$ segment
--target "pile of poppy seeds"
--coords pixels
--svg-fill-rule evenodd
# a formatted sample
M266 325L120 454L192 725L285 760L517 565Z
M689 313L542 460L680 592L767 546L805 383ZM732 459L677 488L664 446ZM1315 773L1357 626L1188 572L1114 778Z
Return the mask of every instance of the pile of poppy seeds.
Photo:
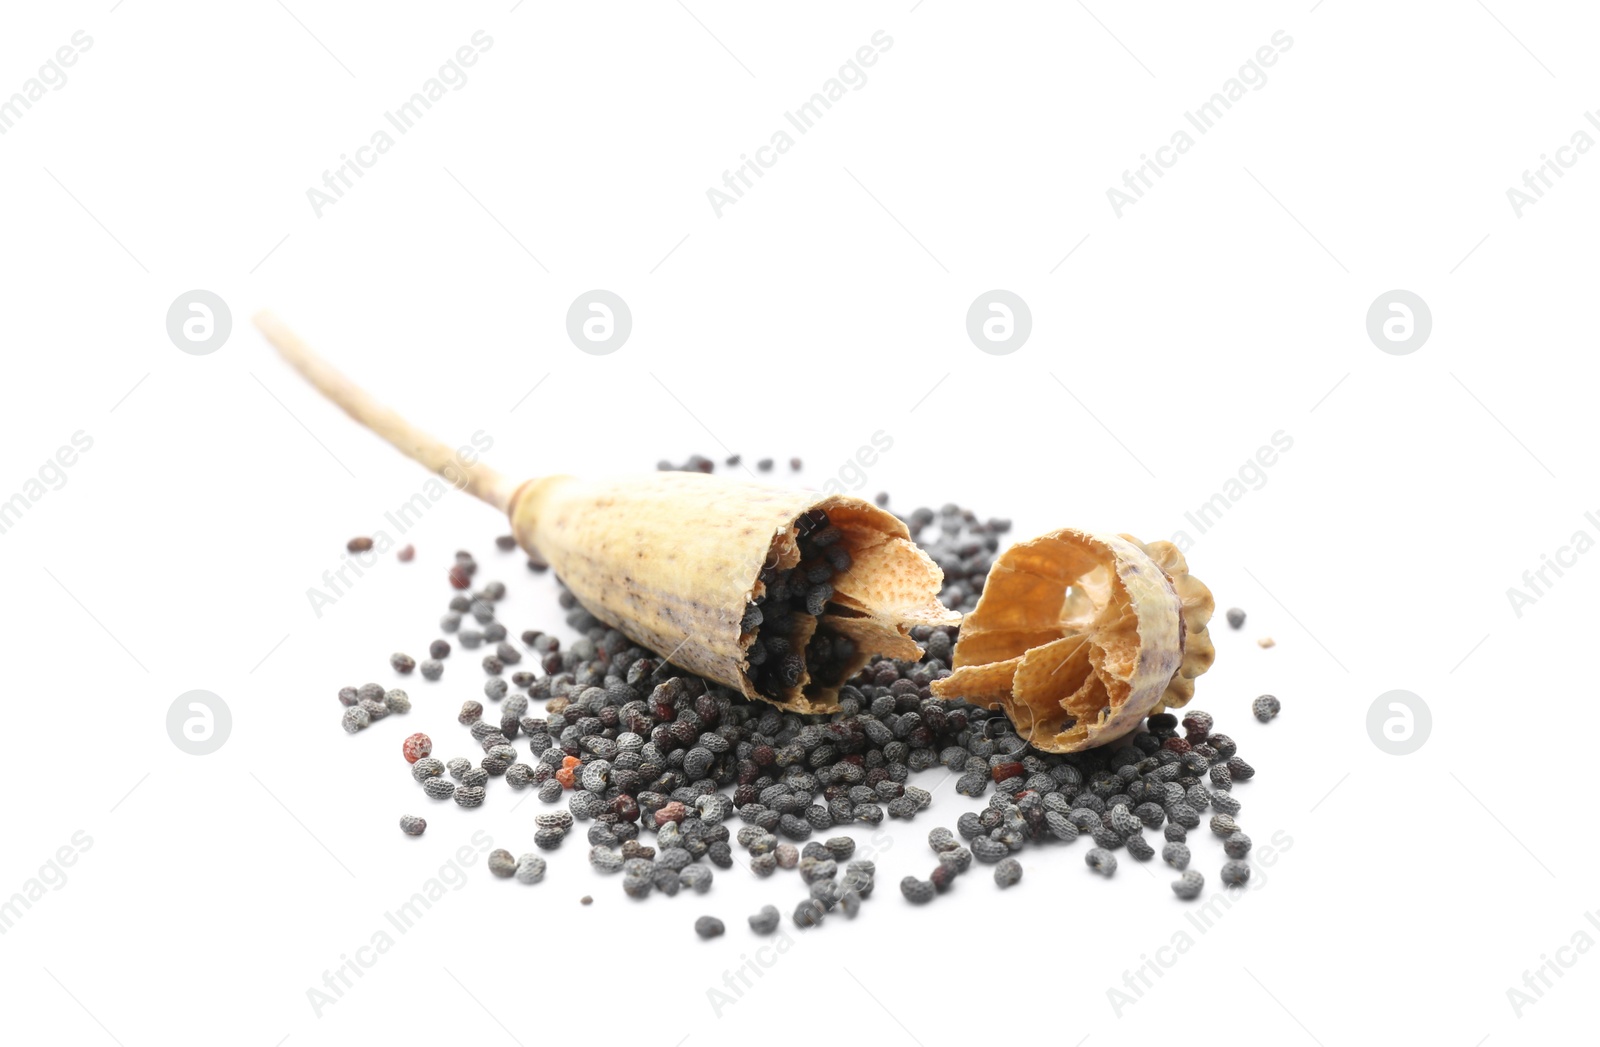
M801 928L817 927L832 913L853 918L873 892L876 870L842 831L921 815L933 802L932 790L953 774L956 792L988 803L928 833L932 872L900 880L903 898L922 906L949 890L977 862L990 866L999 889L1018 885L1024 871L1016 856L1030 845L1065 846L1086 836L1085 865L1103 877L1116 873L1119 851L1142 863L1157 856L1181 875L1170 887L1181 900L1199 896L1206 878L1192 867L1189 833L1204 826L1223 846L1221 882L1235 887L1249 880L1251 839L1238 827L1234 786L1255 776L1233 739L1214 730L1213 717L1196 709L1150 716L1140 730L1104 748L1064 755L1036 751L1020 738L1002 712L930 696L930 683L949 674L958 627L916 627L911 634L925 652L918 663L877 657L846 682L836 679L853 650L846 638L818 631L803 652L793 649L804 618L822 615L850 558L825 514L816 510L795 521L801 560L793 569L763 571L766 592L747 607L744 630L758 633L749 656L758 690L770 696L799 680L802 667L826 683L841 683L837 713L807 716L784 712L672 665L596 619L563 587L559 602L579 639L568 646L541 630L523 631L516 646L495 611L507 588L494 581L469 594L478 566L471 554L458 552L447 577L457 592L439 624L462 648L485 648L483 699L466 701L456 718L483 756L437 760L430 737L413 733L401 748L425 797L471 809L483 804L494 780L562 808L536 815L533 842L538 851L558 851L578 822L585 823L589 865L598 873L618 875L631 898L708 892L716 870L740 866L759 878L796 870L805 892L790 917ZM972 611L1009 524L950 504L904 517L913 537L945 573L941 600L954 610ZM344 729L352 734L411 705L406 692L370 684L340 690ZM540 854L495 850L487 862L494 875L538 884L548 868ZM420 665L423 678L438 681L454 645L441 636ZM782 919L770 904L747 919L755 934L773 933ZM722 920L702 915L694 930L707 939L724 933ZM1265 723L1281 708L1276 698L1261 696L1252 710ZM411 655L396 652L390 666L404 676L419 667ZM403 833L421 835L427 822L411 813L399 819ZM711 461L697 456L682 468L710 472ZM496 541L502 552L517 548L506 536ZM1236 610L1227 616L1236 629L1245 615Z

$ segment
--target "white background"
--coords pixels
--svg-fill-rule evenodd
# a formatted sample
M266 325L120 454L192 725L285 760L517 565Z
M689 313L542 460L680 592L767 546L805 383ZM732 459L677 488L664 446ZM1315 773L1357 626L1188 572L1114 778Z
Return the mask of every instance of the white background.
M7 810L0 897L22 889L78 830L93 842L0 940L7 1031L77 1043L547 1042L579 1034L666 1045L790 1041L826 1028L885 1045L1047 1037L1071 1045L1180 1034L1187 1043L1571 1043L1587 1020L1600 959L1566 950L1596 898L1587 818L1594 558L1582 556L1517 615L1506 594L1600 510L1591 475L1593 243L1600 161L1586 156L1519 218L1505 192L1582 127L1596 93L1593 14L1579 5L1452 2L1189 5L899 3L755 10L738 4L189 4L102 0L9 10L0 37L0 97L17 90L79 29L94 44L0 139L6 363L0 497L10 498L80 429L94 444L0 541L5 586ZM859 919L803 935L720 1017L706 994L756 950L745 915L802 897L797 876L719 872L711 895L632 901L589 869L576 831L537 888L491 878L478 857L465 881L319 1017L306 995L480 829L514 853L530 850L537 803L496 784L477 812L423 801L397 751L405 733L429 730L442 756L470 752L452 711L482 685L473 659L455 657L439 685L405 680L417 708L352 738L338 731L338 686L395 679L385 659L398 646L420 655L448 596L442 568L464 546L507 583L512 633L559 622L549 585L491 546L503 526L488 509L454 494L412 531L416 563L384 562L318 619L305 596L357 535L421 489L425 474L318 400L247 324L260 307L274 308L342 368L452 444L482 429L507 473L631 471L692 453L804 456L799 482L821 487L880 428L894 439L860 491L890 490L899 510L951 500L1015 520L1021 536L1064 525L1194 539L1189 563L1249 624L1217 633L1218 661L1197 696L1260 772L1237 792L1257 848L1280 832L1293 844L1202 934L1157 862L1094 878L1075 847L1029 849L1020 887L1001 894L983 866L926 910L904 903L897 880L932 868L925 833L977 804L942 785L934 808L878 845L879 888ZM305 194L481 28L494 46L337 204L316 216ZM751 191L718 218L705 194L881 29L893 47ZM1149 193L1118 218L1105 195L1281 29L1293 46ZM565 336L568 304L596 286L628 300L635 329L615 355L581 354ZM992 287L1022 295L1034 325L1020 352L981 354L964 331L967 306ZM227 300L233 335L211 356L180 354L164 329L169 304L195 287ZM234 728L219 753L190 757L167 739L167 707L195 687L223 696ZM1380 353L1364 330L1369 305L1395 287L1427 300L1434 329L1414 355ZM1432 708L1433 734L1413 756L1387 756L1368 738L1368 706L1401 687ZM1294 446L1203 536L1184 521L1281 429ZM1141 998L1117 1008L1107 992L1184 931L1195 941ZM1574 965L1519 1016L1506 991L1558 955ZM1197 831L1196 862L1215 892L1221 847ZM1271 726L1248 719L1249 700L1267 690L1285 702ZM690 930L702 912L722 916L729 934L704 944ZM420 840L395 828L409 809L431 820Z

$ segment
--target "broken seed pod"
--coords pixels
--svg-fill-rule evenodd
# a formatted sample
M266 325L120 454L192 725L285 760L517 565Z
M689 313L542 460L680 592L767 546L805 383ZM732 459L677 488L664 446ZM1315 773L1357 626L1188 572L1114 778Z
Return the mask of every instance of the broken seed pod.
M1148 714L1165 705L1181 706L1193 695L1193 679L1210 666L1214 654L1205 628L1214 606L1208 589L1189 575L1181 554L1169 542L1143 546L1131 537L1061 529L1011 547L995 561L978 604L963 622L950 676L932 683L933 694L1003 708L1024 740L1048 752L1075 752L1105 744L1132 732Z
M666 472L607 480L552 476L515 484L480 461L465 462L451 448L413 427L330 366L269 311L255 315L255 325L297 371L350 416L453 485L507 513L519 545L529 556L547 564L587 610L637 643L666 653L673 664L786 710L810 714L837 710L839 685L877 655L918 660L922 650L909 636L912 627L955 624L962 616L938 603L943 572L913 541L900 519L864 500L799 491L700 473ZM855 650L826 680L813 680L807 670L772 698L757 691L747 658L757 632L740 628L750 602L764 593L763 570L791 568L800 562L798 531L816 509L826 513L851 561L848 569L832 577L833 593L820 616L800 616L788 641L801 655L815 638L847 637Z

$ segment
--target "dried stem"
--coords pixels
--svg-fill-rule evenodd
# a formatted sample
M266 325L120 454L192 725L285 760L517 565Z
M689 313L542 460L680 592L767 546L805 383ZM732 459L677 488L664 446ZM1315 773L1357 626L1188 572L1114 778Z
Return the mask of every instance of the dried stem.
M453 449L410 424L396 412L378 402L316 354L304 341L270 311L264 309L253 317L254 324L285 359L316 388L358 422L378 435L403 453L478 498L506 513L517 485L482 462L465 463Z

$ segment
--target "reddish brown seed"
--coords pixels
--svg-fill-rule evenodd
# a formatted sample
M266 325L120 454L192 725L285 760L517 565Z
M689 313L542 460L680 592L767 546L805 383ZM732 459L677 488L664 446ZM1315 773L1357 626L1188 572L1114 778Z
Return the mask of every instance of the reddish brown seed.
M1180 754L1189 752L1192 748L1191 743L1185 739L1173 737L1166 740L1163 744L1163 748Z
M1014 761L996 764L990 769L993 780L997 783L1015 777L1022 777L1025 773L1024 764Z
M408 763L415 763L420 759L431 754L432 748L432 741L426 734L418 732L411 735L404 740L402 748L404 756Z
M415 556L415 549L413 545L408 544L397 551L397 559L401 562L411 562Z
M372 538L365 536L359 536L349 540L346 547L349 552L364 552L372 549L374 543Z
M671 801L654 813L654 823L658 828L669 822L682 822L687 814L687 809L683 803L676 801Z
M459 590L464 590L470 587L471 579L470 573L462 564L457 563L450 568L448 578L452 587Z

